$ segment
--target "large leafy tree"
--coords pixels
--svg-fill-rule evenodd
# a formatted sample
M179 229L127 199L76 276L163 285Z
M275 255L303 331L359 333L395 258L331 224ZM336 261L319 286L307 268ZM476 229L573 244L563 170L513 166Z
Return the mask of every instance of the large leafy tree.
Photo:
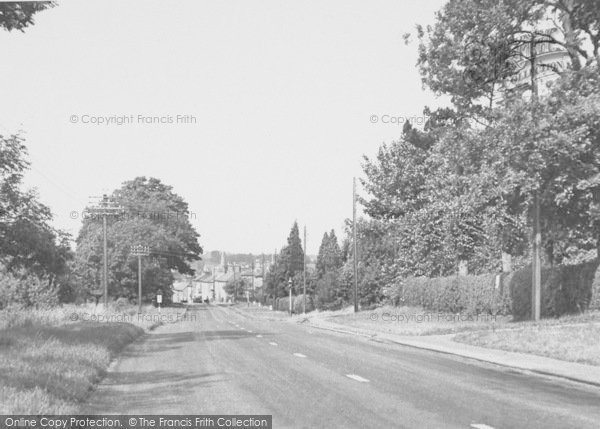
M21 276L35 276L49 289L64 288L68 281L68 265L72 257L68 234L53 228L50 224L52 217L50 209L40 202L34 190L22 190L22 181L24 173L28 167L27 152L23 139L20 135L0 136L0 262L4 271Z
M576 70L598 64L600 43L599 31L600 13L597 2L586 0L449 0L437 15L434 27L416 27L419 40L419 59L418 64L424 84L437 93L451 95L453 104L459 112L483 123L491 121L494 101L498 96L514 87L514 77L528 68L533 53L543 46L566 51L570 58L571 67ZM559 25L561 37L543 30L545 25ZM554 64L538 64L538 66L557 71Z
M132 246L141 245L150 247L150 258L144 258L143 283L144 287L143 294L150 294L160 288L167 294L173 280L171 269L183 274L192 274L191 262L199 259L202 249L198 242L199 235L190 223L188 205L171 187L154 178L139 177L123 184L121 188L115 190L109 198L123 209L120 215L108 217L107 239L108 245L109 280L109 294L114 295L133 296L137 294L137 258L132 255ZM99 216L91 215L85 219L77 239L76 263L77 271L85 280L86 288L91 289L98 288L101 279L102 255L102 221Z

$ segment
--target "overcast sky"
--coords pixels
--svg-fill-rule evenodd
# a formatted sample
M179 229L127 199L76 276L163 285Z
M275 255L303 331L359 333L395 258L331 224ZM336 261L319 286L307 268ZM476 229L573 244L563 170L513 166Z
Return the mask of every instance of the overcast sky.
M89 203L89 197L111 191L136 176L153 176L170 185L189 203L193 223L206 250L265 253L283 246L294 219L308 227L308 252L316 254L323 232L334 227L340 237L343 220L352 215L352 176L361 176L361 155L373 156L381 143L398 139L402 127L390 122L396 117L420 117L424 105L439 105L432 93L423 90L416 68L416 44L405 46L401 35L414 29L416 23L429 24L444 0L412 1L246 1L101 1L61 1L58 7L35 16L36 25L25 32L0 32L2 59L0 134L23 130L33 167L26 177L26 186L38 188L41 200L53 209L56 226L77 235L82 219L71 219ZM130 123L103 125L82 122L113 116L133 118ZM174 123L144 124L137 115L171 118ZM194 116L188 123L177 123L177 114Z

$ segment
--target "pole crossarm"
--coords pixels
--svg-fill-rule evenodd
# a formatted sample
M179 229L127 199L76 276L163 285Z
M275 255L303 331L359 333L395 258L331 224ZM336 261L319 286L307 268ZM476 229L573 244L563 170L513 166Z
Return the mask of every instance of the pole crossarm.
M131 254L134 256L149 256L150 254L150 250L149 246L137 245L131 247Z

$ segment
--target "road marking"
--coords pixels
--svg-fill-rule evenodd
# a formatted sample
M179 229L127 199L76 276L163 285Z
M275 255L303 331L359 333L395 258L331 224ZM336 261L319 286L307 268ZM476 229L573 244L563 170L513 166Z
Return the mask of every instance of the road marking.
M273 346L277 346L278 344L275 342L269 342L269 344Z
M494 429L493 427L485 424L472 424L470 425L472 428L479 429Z
M255 336L258 338L262 338L262 335L259 334Z
M249 333L253 333L253 331L251 330L246 331Z
M306 356L300 353L294 353L294 356L301 358L306 358Z
M356 381L365 383L369 382L369 380L355 374L347 374L346 376L351 379L355 380Z

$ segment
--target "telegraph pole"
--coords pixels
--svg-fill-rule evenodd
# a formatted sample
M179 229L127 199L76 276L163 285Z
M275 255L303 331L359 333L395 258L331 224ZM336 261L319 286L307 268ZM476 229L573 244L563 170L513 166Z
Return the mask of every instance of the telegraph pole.
M353 181L353 236L353 247L354 251L353 260L354 282L354 313L358 312L358 291L357 268L357 250L356 227L356 179L354 176Z
M87 211L94 215L102 216L103 222L103 276L104 304L105 312L108 307L108 274L107 251L107 216L117 215L123 211L122 207L109 200L108 196L105 193L98 205L99 206L88 208Z
M539 321L541 310L541 243L540 212L540 207L539 190L535 189L533 197L533 223L532 264L532 281L531 304L531 317L533 321ZM538 98L537 67L536 60L536 44L535 35L531 33L530 50L531 80L532 92L531 96L533 120L536 124L536 109Z
M138 313L142 313L142 266L141 262L142 256L149 256L149 247L147 246L138 245L133 247L132 248L132 255L137 256L138 258Z
M303 314L307 313L306 312L306 263L307 251L306 230L306 224L304 227L304 250L303 271Z

